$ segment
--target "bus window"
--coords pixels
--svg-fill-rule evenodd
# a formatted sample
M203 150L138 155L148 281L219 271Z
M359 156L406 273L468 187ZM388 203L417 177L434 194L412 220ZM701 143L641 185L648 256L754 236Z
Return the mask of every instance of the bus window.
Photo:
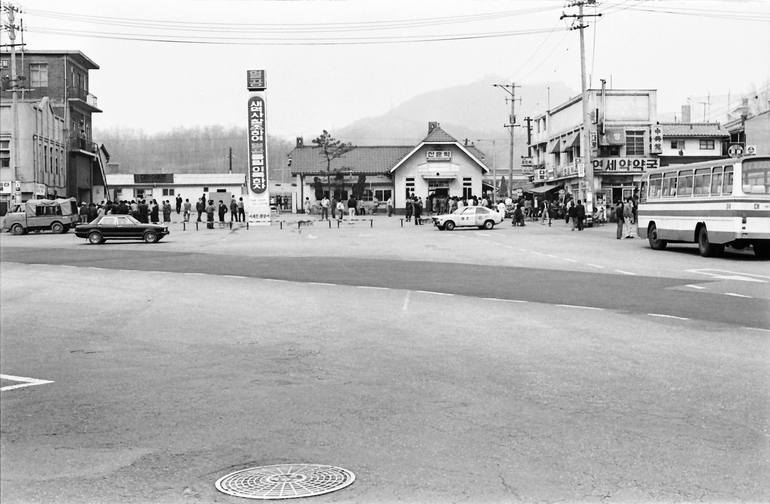
M662 182L662 174L655 174L650 176L649 183L649 198L653 199L660 198L661 194Z
M679 174L677 189L677 197L689 197L692 195L693 175L693 170L681 170Z
M669 172L664 174L663 184L662 189L662 197L671 197L676 196L677 188L677 172Z
M742 164L742 189L745 194L770 194L770 160L744 160Z
M732 194L733 180L733 166L726 166L724 169L723 194L724 195L728 195Z
M723 167L715 167L713 170L713 174L711 182L711 196L720 196L722 187Z
M647 181L643 180L641 182L641 188L639 192L639 203L643 203L646 202L647 198L647 188L648 184Z
M709 191L711 175L711 169L707 168L699 169L695 171L694 183L693 188L693 194L697 196L708 195Z

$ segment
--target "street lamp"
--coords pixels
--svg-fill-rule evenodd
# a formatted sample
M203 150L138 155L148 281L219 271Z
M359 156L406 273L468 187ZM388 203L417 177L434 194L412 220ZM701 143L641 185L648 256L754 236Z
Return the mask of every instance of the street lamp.
M493 197L497 197L497 189L496 166L496 151L495 147L496 141L495 139L476 139L476 142L483 142L481 141L491 142L493 151Z

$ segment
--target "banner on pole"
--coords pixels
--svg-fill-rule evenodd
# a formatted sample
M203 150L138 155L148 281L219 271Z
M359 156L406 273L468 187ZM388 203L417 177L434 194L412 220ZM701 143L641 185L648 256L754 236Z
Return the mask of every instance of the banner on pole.
M248 102L248 165L247 188L248 196L245 209L250 223L264 225L270 225L270 201L268 183L268 155L266 145L266 120L265 91L250 91ZM264 77L264 71L260 74Z

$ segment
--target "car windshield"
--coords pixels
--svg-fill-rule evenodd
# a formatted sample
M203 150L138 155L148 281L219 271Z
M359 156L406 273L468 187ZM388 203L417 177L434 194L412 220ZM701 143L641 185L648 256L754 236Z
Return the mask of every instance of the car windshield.
M453 212L452 213L457 215L467 213L472 213L474 212L474 208L470 207L461 207L463 208L459 208Z

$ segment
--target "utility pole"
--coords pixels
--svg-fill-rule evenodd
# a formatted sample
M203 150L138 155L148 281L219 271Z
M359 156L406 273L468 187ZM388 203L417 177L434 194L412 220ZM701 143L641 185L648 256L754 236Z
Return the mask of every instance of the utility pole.
M13 165L12 171L14 185L19 181L18 154L19 143L18 138L19 123L18 122L18 96L17 89L19 88L16 64L16 31L19 27L15 25L15 14L20 12L18 8L10 3L3 6L7 16L8 23L5 26L9 33L10 46L11 50L10 57L10 65L12 97L11 109L12 119L12 147L11 161ZM17 194L17 198L20 198L20 194Z
M571 26L570 30L580 30L581 81L581 94L583 122L581 141L581 155L583 159L585 186L584 196L586 208L590 211L593 205L593 199L595 192L595 184L593 168L591 156L592 155L589 137L589 129L591 122L588 99L589 99L587 82L585 48L585 42L584 29L590 25L583 23L583 17L600 17L602 13L592 14L584 14L584 5L595 6L597 0L578 0L568 3L569 7L578 6L578 14L562 14L560 19L569 18L575 18L575 23Z
M508 185L508 197L511 197L514 175L514 128L518 126L516 123L515 108L515 103L517 99L515 95L516 88L522 87L514 82L510 84L493 84L493 86L502 90L510 96L511 109L508 123L503 126L509 129L510 136L509 155L510 155L509 174L510 183ZM522 101L519 97L518 102Z
M229 162L229 171L230 175L232 173L233 157L232 147L229 147L229 156L228 154Z

